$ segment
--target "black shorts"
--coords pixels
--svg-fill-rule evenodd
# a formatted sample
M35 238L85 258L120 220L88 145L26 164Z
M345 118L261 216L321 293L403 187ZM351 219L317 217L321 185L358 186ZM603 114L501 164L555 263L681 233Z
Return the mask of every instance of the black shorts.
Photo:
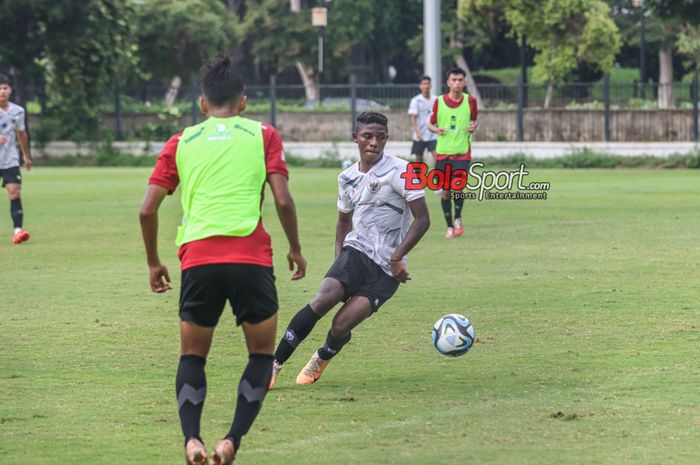
M272 268L249 264L213 264L192 267L183 271L180 298L180 318L184 321L190 321L200 326L211 327L216 326L225 306L226 300L230 303L238 325L244 322L255 324L263 321L274 315L278 309L278 303L274 277Z
M413 141L411 152L414 155L422 156L425 150L432 151L436 150L437 139L432 141Z
M345 291L343 302L354 296L364 296L369 299L373 312L377 311L386 301L392 297L398 288L400 282L387 274L365 254L351 247L345 246L337 257L325 276L336 279L344 285Z
M460 170L468 171L470 164L470 160L459 160L448 158L444 159L436 160L436 169L440 170L444 172L446 167L450 164L452 173L451 177L453 178L457 177L455 171Z
M0 169L0 176L2 179L2 187L4 187L8 184L12 184L13 183L21 185L21 177L20 170L19 166L15 167L11 167L6 169Z

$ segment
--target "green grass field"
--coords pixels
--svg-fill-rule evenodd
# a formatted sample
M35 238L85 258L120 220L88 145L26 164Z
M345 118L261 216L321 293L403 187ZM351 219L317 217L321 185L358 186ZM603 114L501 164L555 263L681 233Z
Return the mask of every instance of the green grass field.
M331 319L326 317L288 363L239 453L239 464L610 464L699 464L700 456L700 171L662 170L538 170L527 180L551 182L549 200L466 202L467 235L447 242L437 196L428 194L434 225L408 260L413 277L380 312L357 329L352 340L315 386L296 387L294 377L323 339ZM0 369L0 462L4 464L179 464L184 460L173 384L178 357L177 308L179 281L174 235L180 212L176 198L168 199L161 212L161 256L171 269L175 290L166 295L150 294L137 216L148 173L147 169L38 168L24 177L26 225L33 237L27 245L12 246L7 200L0 202L1 311ZM334 169L293 169L292 188L299 209L301 234L310 272L304 281L292 283L283 265L286 242L268 199L264 223L273 236L282 325L313 296L332 258L336 199ZM207 366L209 385L202 433L209 449L229 427L239 375L247 360L242 335L228 312L219 328ZM472 318L479 341L466 357L452 359L439 355L431 345L430 332L433 322L447 312L461 312Z

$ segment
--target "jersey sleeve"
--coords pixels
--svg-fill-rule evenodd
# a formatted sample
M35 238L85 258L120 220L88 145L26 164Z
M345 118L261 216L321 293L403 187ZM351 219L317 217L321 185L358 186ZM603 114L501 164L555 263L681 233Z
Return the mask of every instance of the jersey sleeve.
M478 107L476 98L470 95L469 96L469 102L471 115L470 116L470 120L472 121L476 121L478 117Z
M351 200L344 191L342 181L339 176L338 183L338 199L337 206L339 211L343 213L349 213L354 210L354 206L352 204Z
M438 103L438 99L441 97L437 97L434 102L430 118L430 123L433 125L437 125L437 119Z
M14 121L14 130L17 131L25 131L26 129L26 124L25 120L26 114L24 108L18 106L17 109L17 116Z
M411 115L418 115L418 103L416 98L415 97L411 99L408 110L408 114Z
M265 156L266 173L267 175L275 173L283 175L288 178L288 172L287 165L285 160L283 146L281 138L277 130L272 125L262 124Z
M179 133L168 140L161 151L157 158L155 166L149 179L149 184L157 185L168 189L168 193L172 194L176 189L179 184L179 176L177 171L176 158L177 146L182 133Z
M397 169L392 179L392 187L396 193L398 193L407 203L425 196L425 192L424 189L406 189L406 185L407 179L402 178L401 175L403 173L407 170L409 165L407 164L398 169Z

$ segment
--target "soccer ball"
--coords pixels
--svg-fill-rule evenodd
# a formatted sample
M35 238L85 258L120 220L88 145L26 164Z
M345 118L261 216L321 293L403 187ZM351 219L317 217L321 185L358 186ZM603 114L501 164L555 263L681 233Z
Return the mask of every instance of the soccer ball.
M435 324L432 331L432 339L436 349L442 354L455 357L466 354L472 346L474 342L474 329L469 319L462 315L458 314L448 314L439 319Z

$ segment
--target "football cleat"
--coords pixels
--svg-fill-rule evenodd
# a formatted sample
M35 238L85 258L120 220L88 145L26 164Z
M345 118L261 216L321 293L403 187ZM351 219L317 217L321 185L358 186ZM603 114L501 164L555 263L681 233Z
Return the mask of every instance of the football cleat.
M21 230L14 234L12 241L15 244L19 244L21 243L29 240L30 236L28 232L24 230Z
M450 227L448 227L446 233L444 237L447 239L450 239L455 237L455 233L454 228Z
M464 229L463 224L461 218L459 218L454 220L454 233L455 237L461 236L464 232Z
M201 441L195 438L191 438L187 443L186 448L186 465L208 465L208 460L204 446Z
M320 358L317 352L314 352L310 360L297 376L296 383L302 385L307 385L316 382L321 376L324 370L330 361L331 360L324 360Z
M213 465L231 465L235 458L236 453L232 439L228 438L228 437L219 442L212 454L212 459Z

